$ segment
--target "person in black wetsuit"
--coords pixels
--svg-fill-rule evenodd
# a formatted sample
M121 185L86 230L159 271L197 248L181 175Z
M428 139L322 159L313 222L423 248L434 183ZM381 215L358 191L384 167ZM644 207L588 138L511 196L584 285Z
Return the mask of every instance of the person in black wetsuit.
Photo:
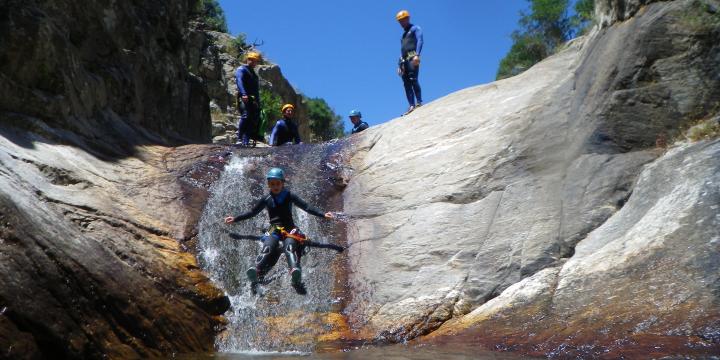
M301 143L301 140L297 124L293 120L295 108L293 104L285 104L282 108L283 119L278 120L272 130L269 142L271 146L278 146L292 143L297 144Z
M237 69L235 74L238 93L238 111L242 114L238 124L237 139L237 143L244 146L248 146L251 140L255 141L260 140L258 126L260 121L261 107L259 89L259 78L254 69L262 60L260 53L256 52L250 52L247 56L247 64L241 66Z
M350 111L349 116L353 125L353 130L352 128L351 134L354 134L362 131L368 129L369 125L365 122L361 120L362 115L360 111L355 109Z
M230 215L224 219L226 225L251 218L260 213L263 209L267 209L270 220L270 228L264 237L261 253L256 260L255 266L248 269L246 273L254 287L277 262L283 250L287 259L293 286L298 293L304 294L305 290L301 280L301 266L300 259L304 245L294 237L305 238L295 225L292 215L292 206L294 205L312 215L329 219L335 219L334 215L330 212L324 213L308 204L296 195L284 188L285 179L283 170L279 168L271 168L267 175L268 186L270 190L270 194L260 199L250 211L234 217ZM281 249L279 245L282 240L285 248Z

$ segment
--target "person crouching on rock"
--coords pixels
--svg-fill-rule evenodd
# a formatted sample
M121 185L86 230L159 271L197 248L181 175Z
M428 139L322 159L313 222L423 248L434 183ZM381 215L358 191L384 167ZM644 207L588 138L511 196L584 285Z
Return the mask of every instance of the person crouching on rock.
M290 143L299 144L301 141L297 125L293 120L295 108L293 104L285 104L282 108L283 119L278 120L273 128L270 138L270 146L278 146Z
M304 246L302 242L305 237L295 225L292 215L292 208L293 204L310 214L329 219L335 219L334 215L330 212L324 213L308 204L296 195L284 188L285 178L283 169L278 168L271 168L266 176L270 194L260 199L250 211L234 217L230 215L224 219L225 223L229 224L254 217L266 208L270 219L270 228L263 238L262 250L256 261L255 266L248 269L246 273L251 283L252 290L277 262L283 250L288 262L292 284L296 291L301 294L305 293L304 285L301 280L301 264L300 260ZM282 240L284 244L284 249L280 249Z
M350 111L349 115L348 115L353 125L353 129L351 130L351 134L354 134L362 131L368 129L369 125L365 122L361 120L362 115L360 111L355 109Z

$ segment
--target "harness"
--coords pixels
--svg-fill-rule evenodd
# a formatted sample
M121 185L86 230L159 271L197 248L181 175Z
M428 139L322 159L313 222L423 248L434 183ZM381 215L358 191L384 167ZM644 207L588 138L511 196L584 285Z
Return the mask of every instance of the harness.
M289 232L283 227L275 225L271 225L270 229L268 229L268 234L276 233L280 235L282 241L286 239L286 238L290 238L295 240L302 245L307 240L307 236L299 231L296 227Z

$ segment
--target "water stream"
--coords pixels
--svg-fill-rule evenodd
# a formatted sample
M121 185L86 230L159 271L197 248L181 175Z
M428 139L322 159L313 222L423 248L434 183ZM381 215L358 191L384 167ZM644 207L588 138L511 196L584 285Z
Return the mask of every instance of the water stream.
M201 265L231 299L231 310L225 315L229 323L217 340L217 347L220 352L281 351L310 352L321 338L345 324L341 312L345 301L345 280L337 277L346 255L331 250L313 248L302 258L303 280L307 289L307 295L298 295L291 285L284 254L266 277L271 283L259 286L257 296L251 293L245 272L253 263L260 250L260 242L250 238L261 234L269 225L266 210L252 219L231 225L224 224L222 220L226 215L237 215L250 209L258 199L268 193L264 177L270 167L280 166L286 171L288 189L309 203L324 211L341 211L340 188L335 185L335 174L342 157L340 143L332 142L319 145L303 145L270 150L264 149L235 151L224 172L211 189L212 193L199 223L199 258ZM345 245L343 224L315 217L295 208L293 215L298 226L314 241ZM230 233L249 238L237 240L230 237Z
M376 347L347 343L344 347L341 340L352 332L346 321L346 305L351 295L344 277L348 268L346 254L324 249L313 249L302 258L303 279L307 289L307 295L299 295L291 286L284 254L266 278L273 279L269 284L261 285L256 295L252 294L244 271L251 266L260 250L260 242L251 239L259 235L269 226L267 212L263 212L253 219L231 225L224 224L222 218L249 210L256 200L268 193L264 176L271 167L280 166L287 172L287 188L323 211L342 211L342 178L347 176L344 164L348 156L341 141L314 145L303 145L271 149L235 150L220 177L211 187L211 194L199 223L199 262L214 282L225 291L231 302L231 309L224 315L229 322L216 340L217 354L184 354L183 359L286 359L309 355L315 358L332 359L361 359L372 358L395 359L519 359L518 355L494 353L470 344L466 346L410 346L400 345ZM297 225L314 241L346 245L346 224L315 217L295 208L294 217ZM248 238L234 240L229 234Z

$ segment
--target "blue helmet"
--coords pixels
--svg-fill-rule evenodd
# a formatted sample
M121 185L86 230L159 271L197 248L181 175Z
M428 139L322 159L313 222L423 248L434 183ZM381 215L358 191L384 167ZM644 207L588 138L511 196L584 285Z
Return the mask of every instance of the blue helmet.
M350 111L348 116L351 117L355 116L362 117L360 110L354 109Z
M280 168L275 167L277 168L271 168L268 172L266 177L268 180L273 179L282 180L280 181L285 181L284 171Z

